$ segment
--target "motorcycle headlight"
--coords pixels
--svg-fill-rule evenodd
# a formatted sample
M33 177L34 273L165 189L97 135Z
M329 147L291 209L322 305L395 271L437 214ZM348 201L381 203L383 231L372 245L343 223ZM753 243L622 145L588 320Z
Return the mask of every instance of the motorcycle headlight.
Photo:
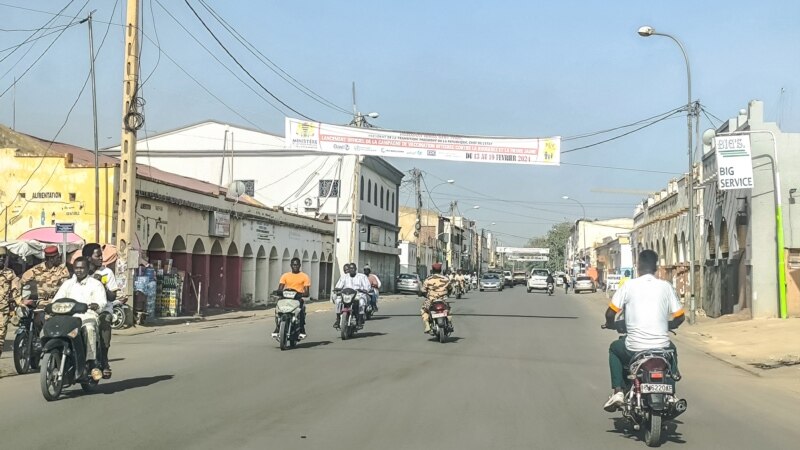
M76 328L74 329L68 333L66 335L74 339L75 338L77 337L79 332L79 328Z
M67 314L71 312L74 306L74 302L56 302L51 305L51 309L54 314Z

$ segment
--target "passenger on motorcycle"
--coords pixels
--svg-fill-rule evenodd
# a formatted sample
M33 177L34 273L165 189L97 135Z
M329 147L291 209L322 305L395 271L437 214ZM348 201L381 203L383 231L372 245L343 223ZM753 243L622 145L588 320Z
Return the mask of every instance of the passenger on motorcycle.
M553 273L549 273L546 280L548 290L553 290L555 285L555 280L552 274Z
M301 262L299 258L293 258L290 262L291 271L283 274L279 281L278 292L280 293L285 289L290 289L300 293L302 297L300 301L301 306L300 311L297 317L299 324L299 339L306 339L305 321L306 313L304 299L309 297L309 292L311 284L310 276L300 271L301 266ZM277 337L279 332L278 323L276 322L275 329L272 334L273 338Z
M87 312L82 314L75 314L74 316L80 318L82 322L82 326L86 331L86 360L92 368L91 374L93 379L98 380L103 376L98 359L99 355L97 347L98 311L102 312L107 304L106 291L101 282L89 276L90 264L86 258L80 257L73 262L74 276L63 283L55 295L54 299L68 298L89 305Z
M430 315L429 310L433 302L437 300L445 300L451 291L451 284L449 278L441 274L442 268L442 264L437 262L431 265L431 274L422 284L421 292L426 298L421 307L421 316L424 326L424 333L431 333L430 320ZM451 325L452 327L452 318L450 318Z
M363 271L367 277L370 283L371 287L370 293L371 301L374 311L378 311L377 303L379 295L379 291L382 285L381 281L376 274L372 273L369 265L365 265Z
M369 280L363 273L358 273L357 265L354 263L349 263L347 269L346 274L342 276L335 286L336 291L349 288L359 292L358 297L359 301L358 328L362 328L364 323L364 312L366 304L366 296L371 288ZM336 307L336 319L333 325L334 328L338 329L341 312L340 298L335 295L334 300Z
M680 377L677 366L677 350L668 335L669 331L678 327L685 319L684 312L673 287L670 283L658 279L653 275L657 272L658 256L653 250L644 250L639 254L637 266L640 276L625 283L614 295L605 314L607 328L614 328L616 315L623 311L627 335L611 343L609 350L609 364L613 393L604 406L605 411L614 412L624 403L624 369L636 353L647 350L669 348L675 351L672 368L673 378L677 381Z
M461 269L459 269L456 274L455 276L455 280L458 284L460 288L462 293L465 292L466 288L465 283L465 278Z
M110 379L112 374L108 358L111 341L114 302L120 289L116 280L114 271L103 265L103 260L102 247L96 243L85 244L82 250L82 254L89 262L89 271L91 276L101 282L105 288L107 303L105 308L99 314L99 331L101 347L101 351L99 354L100 360L103 370L103 379Z

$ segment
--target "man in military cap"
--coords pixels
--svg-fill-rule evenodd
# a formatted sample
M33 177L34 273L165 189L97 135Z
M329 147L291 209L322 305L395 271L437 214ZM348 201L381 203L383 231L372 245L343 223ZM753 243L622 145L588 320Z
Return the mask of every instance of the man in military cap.
M2 354L8 323L10 318L10 314L13 309L12 304L15 304L16 300L19 295L19 279L13 271L7 268L7 262L8 252L5 247L0 247L0 355Z
M44 250L45 261L33 267L25 272L22 276L20 283L22 285L29 285L31 288L31 295L39 300L39 306L42 307L54 300L54 296L63 282L71 277L66 265L62 264L62 260L58 246L47 246Z
M421 315L425 330L424 333L430 333L431 330L429 321L430 317L429 310L433 301L444 299L448 296L451 289L450 281L448 277L442 275L442 264L436 261L431 268L431 274L428 278L424 280L421 291L426 297L421 309Z

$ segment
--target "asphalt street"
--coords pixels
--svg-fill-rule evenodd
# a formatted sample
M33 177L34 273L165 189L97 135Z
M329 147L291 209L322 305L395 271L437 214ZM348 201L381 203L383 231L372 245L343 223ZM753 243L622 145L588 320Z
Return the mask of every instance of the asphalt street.
M38 373L0 379L2 448L246 449L613 449L644 448L645 444L623 430L618 415L604 412L601 407L610 392L606 347L617 335L600 329L604 307L597 294L529 293L520 287L497 293L470 292L464 299L454 301L455 334L443 345L423 334L418 312L421 299L404 295L383 303L379 314L353 340L341 341L331 324L334 318L330 310L308 314L308 339L292 350L282 352L268 335L273 323L263 320L201 325L187 330L177 325L174 332L117 337L112 352L114 379L104 382L90 396L73 386L61 400L49 404L41 397ZM764 380L714 359L686 345L680 349L683 377L677 392L688 400L689 410L668 428L663 448L724 449L794 449L800 440L797 416L799 398Z

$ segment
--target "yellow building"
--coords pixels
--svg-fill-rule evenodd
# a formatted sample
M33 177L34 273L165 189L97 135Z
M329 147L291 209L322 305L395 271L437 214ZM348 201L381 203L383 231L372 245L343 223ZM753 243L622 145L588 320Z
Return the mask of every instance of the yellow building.
M0 240L14 240L33 229L47 227L51 229L56 222L75 222L75 233L87 242L111 242L112 238L116 160L105 156L99 156L100 194L100 210L95 210L95 175L93 154L86 151L75 151L76 147L62 143L46 141L14 131L0 124L0 176L3 182L0 186ZM95 236L95 217L99 217L99 236Z

